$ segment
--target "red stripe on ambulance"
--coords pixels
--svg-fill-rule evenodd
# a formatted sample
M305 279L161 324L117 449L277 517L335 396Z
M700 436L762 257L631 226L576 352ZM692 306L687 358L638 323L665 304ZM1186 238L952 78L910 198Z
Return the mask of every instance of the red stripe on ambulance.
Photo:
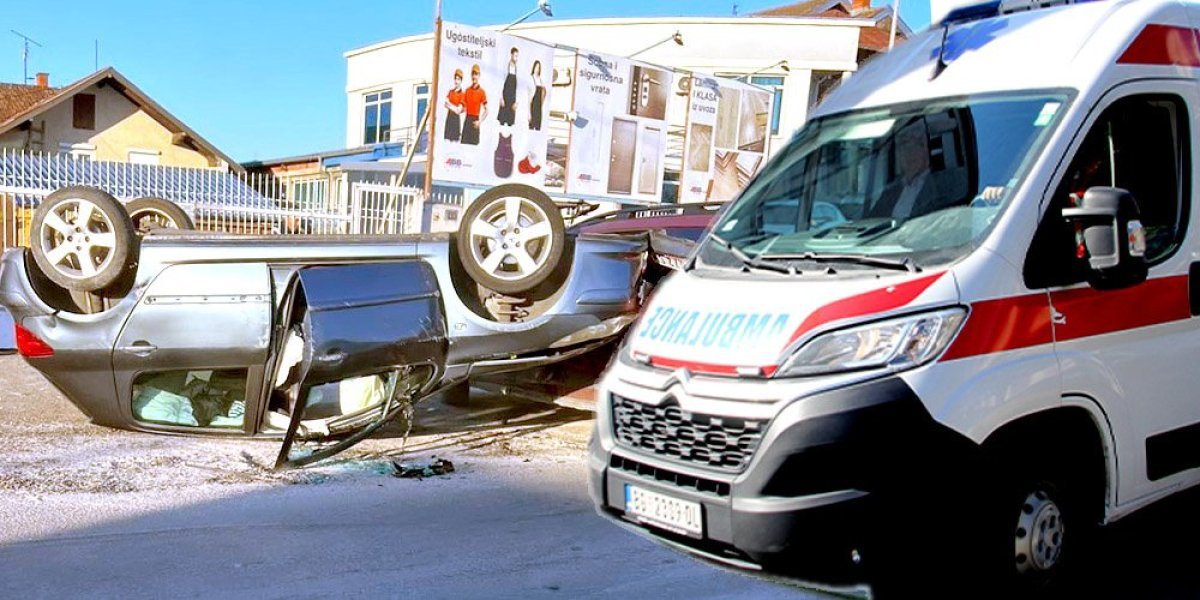
M961 332L943 356L943 361L976 356L1052 343L1054 334L1061 342L1153 326L1191 318L1187 275L1177 275L1149 280L1126 289L1101 291L1086 287L1053 292L1051 296L1055 307L1063 316L1065 322L1052 327L1050 309L1046 294L1040 293L971 303L971 312Z
M805 334L826 324L839 320L881 313L903 307L910 303L945 273L942 272L899 284L867 292L830 303L815 310L793 333L785 346L789 346Z
M1052 335L1049 306L1046 293L1040 293L1014 297L989 300L973 303L968 318L962 330L943 356L941 360L950 360L1051 343Z
M1197 30L1190 28L1157 24L1148 24L1138 35L1116 62L1120 64L1163 65L1176 65L1194 67L1200 67L1200 43L1197 38Z

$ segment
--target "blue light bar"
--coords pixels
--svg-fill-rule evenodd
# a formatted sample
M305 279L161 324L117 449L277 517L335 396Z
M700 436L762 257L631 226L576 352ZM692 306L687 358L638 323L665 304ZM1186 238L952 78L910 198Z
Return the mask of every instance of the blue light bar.
M952 24L979 20L994 17L1000 15L1001 0L991 0L993 1L959 7L952 10L938 23L934 26L941 27Z

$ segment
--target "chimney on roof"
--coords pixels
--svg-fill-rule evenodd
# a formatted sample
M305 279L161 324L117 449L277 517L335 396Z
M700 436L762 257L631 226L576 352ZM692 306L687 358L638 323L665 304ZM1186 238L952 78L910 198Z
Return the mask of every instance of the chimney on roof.
M869 10L871 7L871 0L852 0L851 13L852 15L856 15L865 11Z
M38 72L35 77L36 87L43 89L49 89L49 74L45 72Z

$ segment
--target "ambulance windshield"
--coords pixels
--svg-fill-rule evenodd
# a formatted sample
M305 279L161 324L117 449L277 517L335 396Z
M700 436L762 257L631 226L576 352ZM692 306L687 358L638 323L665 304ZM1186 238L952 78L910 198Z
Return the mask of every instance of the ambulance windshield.
M770 261L803 270L805 262L832 263L835 269L865 269L881 267L944 264L967 254L1003 209L1068 102L1066 94L1046 93L963 98L841 114L811 122L760 174L727 211L698 255L698 266L761 266Z

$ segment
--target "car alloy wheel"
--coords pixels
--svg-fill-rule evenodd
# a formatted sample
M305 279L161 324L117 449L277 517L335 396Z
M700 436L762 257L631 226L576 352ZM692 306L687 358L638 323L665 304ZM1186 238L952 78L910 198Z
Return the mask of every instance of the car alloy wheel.
M37 242L48 263L61 275L69 279L82 280L93 277L109 268L116 255L115 249L118 242L114 224L108 214L91 201L81 198L70 198L60 202L47 213L41 224Z
M549 257L549 238L552 233L548 215L541 207L528 199L516 197L506 197L493 200L484 208L470 225L471 246L474 260L487 274L506 281L517 281L528 277L545 265Z

